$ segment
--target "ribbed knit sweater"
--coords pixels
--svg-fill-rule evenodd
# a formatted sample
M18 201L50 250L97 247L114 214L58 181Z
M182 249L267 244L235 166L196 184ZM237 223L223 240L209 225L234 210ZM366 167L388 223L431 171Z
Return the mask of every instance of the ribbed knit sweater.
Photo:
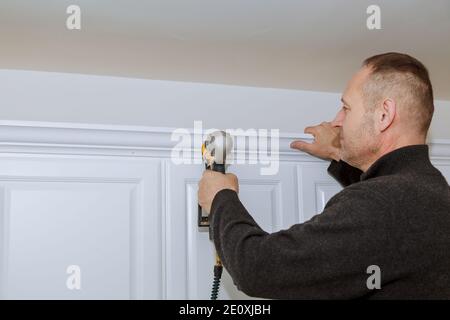
M241 202L237 193L229 189L222 190L216 194L211 207L214 243L226 269L239 289L251 296L281 299L342 299L361 298L384 299L450 299L450 188L444 176L430 162L427 145L412 145L397 149L381 157L364 173L342 161L332 161L327 171L345 187L330 199L323 210L308 221L293 225L289 229L268 233L261 229ZM373 288L377 274L380 280L381 289ZM379 268L379 272L372 268Z

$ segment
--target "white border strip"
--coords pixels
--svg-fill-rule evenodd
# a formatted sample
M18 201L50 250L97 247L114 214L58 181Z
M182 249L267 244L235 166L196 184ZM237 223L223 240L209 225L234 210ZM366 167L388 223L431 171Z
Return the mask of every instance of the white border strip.
M171 151L178 141L171 141L171 135L176 128L90 124L19 121L2 120L0 124L0 153L22 153L100 155L167 158L171 156ZM292 149L288 146L293 140L300 139L310 142L314 139L310 136L302 133L294 133L280 132L279 149L280 160L287 161L321 161L307 154ZM437 160L450 160L450 140L444 139L436 139L428 142L430 149L430 158ZM191 134L194 142L193 128L184 129ZM196 152L200 149L200 145L192 147L191 151ZM197 141L203 141L200 136Z

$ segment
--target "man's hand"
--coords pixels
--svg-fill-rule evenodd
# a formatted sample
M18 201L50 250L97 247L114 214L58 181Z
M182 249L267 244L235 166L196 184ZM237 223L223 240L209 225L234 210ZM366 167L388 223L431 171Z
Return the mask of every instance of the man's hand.
M224 189L230 189L236 191L238 194L239 190L238 179L234 174L228 173L224 174L210 170L205 170L199 183L198 196L198 202L203 209L208 213L210 213L212 202L216 194L220 191Z
M333 159L339 162L340 158L340 132L341 128L332 124L332 122L323 122L319 125L305 128L304 132L308 133L313 135L315 139L313 143L308 143L304 141L298 140L292 142L290 146L291 148L306 152L314 156L321 158L325 160L329 160Z

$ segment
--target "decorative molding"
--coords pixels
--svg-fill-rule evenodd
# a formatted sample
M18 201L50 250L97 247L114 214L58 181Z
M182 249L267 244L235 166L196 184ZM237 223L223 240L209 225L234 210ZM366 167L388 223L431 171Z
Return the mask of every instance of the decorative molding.
M144 251L139 249L142 247L142 242L143 235L140 227L143 223L143 210L136 209L141 207L138 202L143 201L137 196L140 192L142 181L136 178L122 179L115 179L108 177L89 177L83 178L59 176L58 177L4 176L0 176L1 182L14 182L33 183L37 182L46 183L63 183L67 184L88 183L98 183L129 184L133 185L129 190L130 208L130 212L128 213L130 226L130 241L129 245L130 261L129 260L130 267L128 297L130 299L144 299L143 285L144 273L143 267ZM10 212L9 210L10 196L5 196L6 192L10 193L15 191L12 187L1 187L0 199L9 206L6 210L4 205L0 213L0 222L0 226L4 226L2 231L5 235L0 242L0 256L4 265L0 264L0 294L0 298L4 299L8 299L7 292L8 284L7 273L9 254L9 250L8 246L10 229L5 226L9 226Z
M4 301L7 297L6 289L8 285L8 279L7 275L8 271L8 266L9 256L8 258L9 243L8 238L9 240L9 213L8 215L10 205L9 200L9 190L1 185L0 190L0 203L2 204L0 207L0 233L1 231L0 240L0 299Z
M179 141L172 141L171 136L176 128L114 125L63 123L2 120L0 124L0 153L55 154L97 155L114 156L146 157L169 158L173 149ZM283 161L322 161L303 152L291 149L289 145L293 140L300 139L309 142L313 141L312 136L301 133L295 133L279 132L279 159ZM434 160L442 160L447 164L450 159L450 139L435 139L428 142L430 149L430 157ZM193 129L181 128L191 136L192 143L191 147L183 150L199 159L202 137L197 133L194 137ZM235 135L236 139L255 136L243 130L241 134ZM249 153L247 143L244 150L234 150L244 152L247 157ZM199 140L199 145L192 145Z
M10 225L7 221L10 217L10 193L24 186L29 189L29 183L38 184L30 186L39 191L43 184L51 183L50 190L55 190L62 186L67 190L75 193L86 189L85 184L103 184L95 188L103 195L100 200L107 201L108 192L121 192L125 202L129 204L128 211L108 213L108 219L114 219L125 216L129 224L128 229L122 229L129 234L128 242L129 246L121 248L128 251L124 255L129 260L128 281L128 288L124 287L124 291L120 293L131 299L161 299L165 284L160 276L163 266L161 260L163 249L162 245L160 208L162 199L159 193L159 183L157 179L161 179L161 161L153 159L146 161L127 161L127 159L114 159L107 165L97 165L103 159L90 158L79 161L72 161L66 162L59 159L45 159L35 156L27 157L24 162L23 155L6 155L2 160L2 168L0 174L0 198L2 205L0 209L0 270L0 298L8 298L8 285L7 281L9 252ZM29 163L33 163L31 170ZM91 294L86 290L87 295Z
M321 212L323 211L326 204L332 196L333 195L338 193L342 188L335 181L331 182L327 181L320 181L320 180L314 182L316 203L316 212Z

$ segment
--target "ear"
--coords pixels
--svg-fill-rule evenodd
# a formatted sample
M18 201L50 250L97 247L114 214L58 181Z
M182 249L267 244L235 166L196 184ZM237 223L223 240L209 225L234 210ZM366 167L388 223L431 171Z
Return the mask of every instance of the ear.
M394 119L396 116L396 110L397 108L395 100L389 98L384 100L378 119L378 123L380 131L382 132L389 128L392 123L393 123Z

